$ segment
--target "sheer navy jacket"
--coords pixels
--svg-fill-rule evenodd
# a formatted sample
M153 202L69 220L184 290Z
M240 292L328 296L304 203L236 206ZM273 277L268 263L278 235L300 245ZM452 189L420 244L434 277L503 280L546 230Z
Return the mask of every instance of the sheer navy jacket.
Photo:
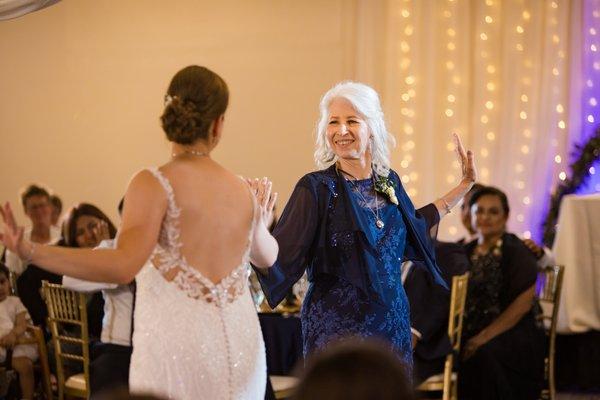
M352 199L348 182L339 174L334 165L326 169L310 173L299 180L273 232L279 246L279 253L275 264L257 275L270 306L274 307L282 301L295 282L307 271L309 281L314 281L321 274L332 275L345 280L359 289L361 293L375 301L385 302L377 275L377 259L375 238L369 233L368 224L372 223ZM395 189L399 203L398 208L402 215L407 231L407 235L404 258L422 262L437 283L448 288L436 264L433 239L436 235L440 216L437 209L432 203L416 211L396 172L390 171L389 178ZM402 260L398 260L399 269Z

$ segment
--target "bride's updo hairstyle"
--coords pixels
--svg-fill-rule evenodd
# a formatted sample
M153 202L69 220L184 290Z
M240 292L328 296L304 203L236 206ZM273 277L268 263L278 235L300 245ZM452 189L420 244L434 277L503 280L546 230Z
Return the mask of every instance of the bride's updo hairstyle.
M229 91L226 83L220 76L205 67L197 66L188 66L177 73L172 79L165 97L165 108L161 118L162 126L169 140L184 145L192 144L199 139L207 139L211 123L225 113L228 105Z

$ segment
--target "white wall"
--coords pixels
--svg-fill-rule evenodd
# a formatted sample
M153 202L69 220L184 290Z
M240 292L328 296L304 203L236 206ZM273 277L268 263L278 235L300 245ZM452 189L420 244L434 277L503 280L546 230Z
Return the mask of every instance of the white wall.
M218 72L230 85L231 101L226 118L226 132L214 158L235 172L248 176L270 176L280 194L280 208L284 205L298 177L313 169L313 129L318 113L317 107L320 96L337 81L352 77L353 54L351 37L354 0L282 0L172 1L64 0L55 6L14 20L0 22L0 201L9 200L17 206L19 189L32 182L45 184L61 196L66 206L82 201L94 202L112 217L116 218L116 206L132 174L143 167L160 164L168 160L170 152L158 121L166 88L171 77L179 69L190 64L204 65Z

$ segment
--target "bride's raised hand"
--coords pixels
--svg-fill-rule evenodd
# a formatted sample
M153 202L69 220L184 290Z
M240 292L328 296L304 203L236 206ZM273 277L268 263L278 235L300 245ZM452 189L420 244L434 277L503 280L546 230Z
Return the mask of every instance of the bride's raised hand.
M269 267L273 265L277 259L278 253L278 244L276 240L270 233L269 229L273 221L274 215L274 208L277 198L277 193L272 193L272 182L265 177L261 179L248 179L247 181L255 197L257 210L256 223L250 256L252 264L260 269Z
M19 255L22 259L26 259L31 250L31 243L26 242L23 238L24 228L17 225L14 214L8 202L0 207L0 212L3 222L3 226L2 233L0 233L0 239L6 248L12 252Z
M251 181L251 187L256 196L258 208L259 209L258 222L264 224L268 228L273 220L274 206L275 206L278 194L272 192L272 182L265 177L261 179L255 179Z

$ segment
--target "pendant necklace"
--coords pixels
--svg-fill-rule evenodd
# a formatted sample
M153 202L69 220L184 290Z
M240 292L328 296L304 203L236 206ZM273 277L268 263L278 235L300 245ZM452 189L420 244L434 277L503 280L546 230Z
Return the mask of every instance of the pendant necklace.
M207 152L203 152L196 150L185 150L179 153L173 153L171 154L172 158L175 158L182 155L187 154L201 157L208 156L208 154Z
M354 181L347 179L348 182L351 183L354 190L360 197L366 206L367 209L372 213L375 218L375 224L378 229L382 229L386 224L379 218L379 210L377 190L375 190L375 186L374 173L372 172L373 189L375 193L375 212L370 208L366 199L360 191L356 182L358 179L344 170L337 168L336 164L336 170L340 171L350 177L354 179Z

